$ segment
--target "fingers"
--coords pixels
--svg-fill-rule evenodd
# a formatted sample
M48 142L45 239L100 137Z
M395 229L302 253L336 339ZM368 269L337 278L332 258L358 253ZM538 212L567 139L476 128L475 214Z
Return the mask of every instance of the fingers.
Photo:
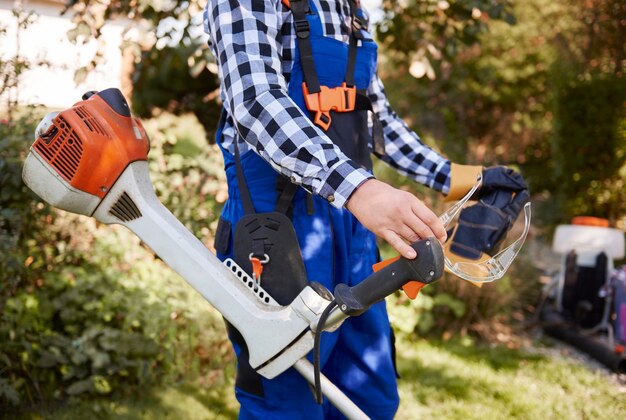
M435 237L443 243L446 239L447 235L442 223L430 209L419 200L415 198L408 211L400 215L400 221L401 225L393 229L388 229L382 237L398 252L405 258L412 259L416 257L416 253L407 242L412 243L420 239L425 239L431 237Z
M414 259L417 255L414 249L409 246L398 234L388 229L383 236L384 239L399 253L405 258L410 259Z
M447 239L447 234L442 222L424 203L417 199L416 198L411 207L413 214L417 217L412 219L413 223L409 225L414 231L416 233L423 239L434 236L442 243Z
M416 253L406 242L414 242L419 239L434 237L443 243L446 238L446 232L442 223L437 216L416 197L410 193L396 189L375 179L371 179L363 183L352 195L346 205L347 209L368 229L384 239L397 251L406 258L410 259L415 258Z
M406 239L412 242L418 239L423 239L436 236L433 231L425 222L421 220L420 216L411 211L411 217L406 220L406 229L411 233L401 235Z
M412 243L422 238L421 235L417 234L412 228L407 225L403 225L405 226L399 227L401 228L395 232L399 234L399 236L409 243Z

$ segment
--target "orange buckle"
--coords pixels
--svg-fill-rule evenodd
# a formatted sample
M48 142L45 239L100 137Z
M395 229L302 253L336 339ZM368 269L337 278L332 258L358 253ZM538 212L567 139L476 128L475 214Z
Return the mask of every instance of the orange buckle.
M263 260L259 259L260 258L255 257L253 253L249 254L249 259L252 265L252 276L257 286L260 284L262 274L264 266L269 260L269 256L265 253Z
M308 110L316 113L313 122L326 131L330 126L331 122L330 111L341 112L350 112L355 109L356 99L356 86L348 87L345 82L340 87L330 88L322 85L320 93L309 93L308 87L303 82L303 90L305 102Z

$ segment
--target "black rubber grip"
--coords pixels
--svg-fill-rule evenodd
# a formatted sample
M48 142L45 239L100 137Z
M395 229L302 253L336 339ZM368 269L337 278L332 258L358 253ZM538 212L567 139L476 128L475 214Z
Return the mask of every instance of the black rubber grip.
M440 243L434 238L414 242L411 246L417 253L417 257L411 260L402 258L374 273L357 285L350 287L344 284L340 284L335 288L334 295L340 309L348 315L353 316L359 315L368 309L373 304L381 300L400 289L406 283L413 280L427 284L435 282L443 275L444 266L443 250Z

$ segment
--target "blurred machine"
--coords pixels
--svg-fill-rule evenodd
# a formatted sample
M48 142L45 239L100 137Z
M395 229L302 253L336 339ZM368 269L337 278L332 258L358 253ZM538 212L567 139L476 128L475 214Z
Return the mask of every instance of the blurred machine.
M626 373L626 361L624 357L624 335L615 333L617 327L620 333L624 322L620 307L626 295L618 294L622 286L613 261L624 258L625 252L624 232L609 227L608 220L591 217L577 217L572 220L572 224L558 226L554 236L552 248L562 256L560 269L543 291L551 305L542 306L541 317L545 324L544 329L547 334L573 345L589 354L613 370Z

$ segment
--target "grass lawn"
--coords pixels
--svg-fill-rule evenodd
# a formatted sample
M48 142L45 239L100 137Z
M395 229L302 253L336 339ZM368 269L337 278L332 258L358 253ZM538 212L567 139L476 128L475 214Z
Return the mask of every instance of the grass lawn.
M626 418L626 394L607 376L565 360L556 360L551 357L498 347L493 348L477 345L464 345L460 342L432 343L422 340L412 343L400 343L398 366L402 378L400 382L401 407L397 419L499 419L508 418L531 419L611 419ZM141 397L121 399L116 401L100 400L96 402L68 404L59 408L29 414L25 418L54 419L112 418L119 419L234 419L237 415L237 403L233 397L231 380L225 375L208 389L198 383L148 389Z
M459 343L432 344L422 341L411 345L404 343L400 348L399 370L402 377L400 388L402 402L397 418L402 419L424 418L461 419L501 419L508 418L531 419L609 419L626 418L626 394L606 376L571 362L502 347L466 346Z

